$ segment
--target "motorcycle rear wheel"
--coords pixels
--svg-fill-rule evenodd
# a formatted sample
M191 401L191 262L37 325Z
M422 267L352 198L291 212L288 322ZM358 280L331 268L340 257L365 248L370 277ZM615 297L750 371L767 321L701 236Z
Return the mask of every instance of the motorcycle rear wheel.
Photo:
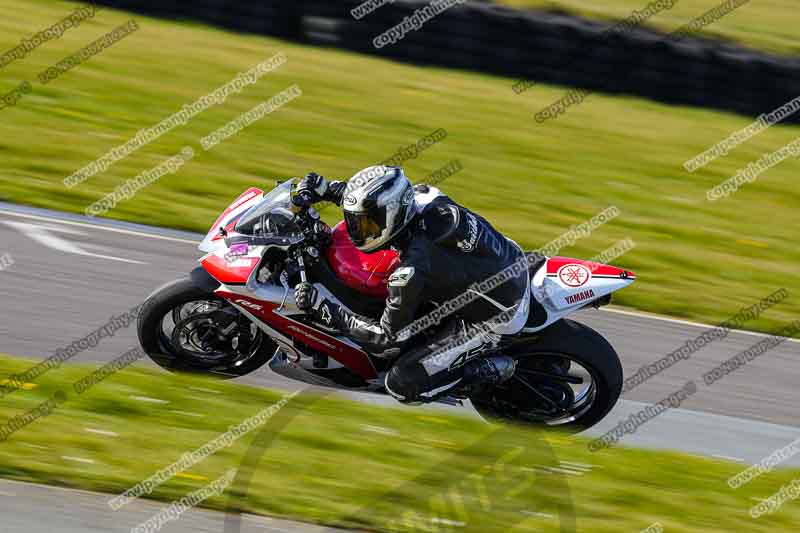
M505 353L517 360L517 370L510 380L494 388L471 396L470 399L477 411L485 418L496 421L562 429L567 432L574 433L586 430L600 421L611 411L620 396L623 382L623 373L618 355L604 337L589 327L571 320L564 319L529 337L523 337L513 343Z

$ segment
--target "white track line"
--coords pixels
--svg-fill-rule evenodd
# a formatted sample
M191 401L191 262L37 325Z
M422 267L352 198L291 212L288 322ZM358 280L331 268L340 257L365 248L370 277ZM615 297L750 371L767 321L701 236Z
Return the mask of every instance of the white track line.
M37 449L42 449L44 450L49 449L48 447L36 444L29 443L25 442L21 442L22 445Z
M89 464L93 464L96 462L93 460L80 457L70 456L61 456L61 458L65 460L83 463Z
M717 454L711 454L711 457L717 458L729 461L738 462L744 462L744 459L725 455Z
M564 468L555 467L544 465L537 465L534 465L534 467L542 469L552 473L564 473L574 475L582 475L586 472L581 472Z
M189 386L188 389L200 392L206 392L216 394L221 394L221 391L205 388L201 387L197 387Z
M24 481L5 479L0 479L0 484L7 485L12 485L27 486L36 490L49 491L56 491L75 494L81 494L93 497L100 497L106 499L110 494L82 489L62 487L54 485L49 485Z
M430 518L430 523L446 525L450 526L465 527L467 524L463 522L450 520L437 517Z
M196 417L201 418L206 416L203 414L185 411L179 410L171 410L169 411L176 414L180 414L185 416Z
M69 221L58 218L22 213L0 209L0 213L30 219L55 222L74 226L87 227L113 232L176 242L192 244L198 244L202 237L197 240L192 240L166 236L155 233L150 233L111 227L86 221L86 222ZM668 322L706 329L710 329L716 326L667 317L660 315L631 311L614 308L602 307L601 311L614 313L659 321ZM732 331L748 335L767 337L769 334L744 330L732 330ZM789 342L800 343L800 339L789 338ZM161 229L153 227L155 232Z
M593 470L590 468L578 467L561 462L560 464L560 468L564 468L565 469L583 473L589 473Z
M0 210L3 215L7 215L19 217L68 225L108 231L118 233L146 237L163 240L199 245L200 239L196 240L192 240L166 236L155 233L148 233L125 229L110 227L99 224L93 224L89 222L81 222L69 220L65 220L55 217L48 217L4 210Z
M131 395L129 398L137 401L153 403L164 404L170 403L169 401L161 399L144 396Z
M590 464L574 462L570 461L560 461L561 466L562 465L570 465L573 467L575 467L590 470L595 467L593 466L595 465Z
M102 436L118 437L119 435L118 433L111 431L92 428L85 428L84 427L85 431L95 434L104 435Z
M368 425L363 425L362 428L365 431L391 436L399 436L398 432L392 429L380 426Z
M633 311L624 310L616 308L610 308L602 307L601 311L631 316L635 317L684 325L706 329L713 329L715 326L658 315ZM739 333L752 336L767 337L771 336L771 334L738 329L732 329L730 333ZM800 343L800 339L792 338L786 338L790 342Z

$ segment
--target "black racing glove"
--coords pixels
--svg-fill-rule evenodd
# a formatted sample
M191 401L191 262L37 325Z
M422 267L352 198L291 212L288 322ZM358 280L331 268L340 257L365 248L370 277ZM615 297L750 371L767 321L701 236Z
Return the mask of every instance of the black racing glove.
M295 287L295 299L297 307L301 310L307 312L315 309L318 304L318 291L310 282L302 282Z
M312 172L306 175L300 182L297 188L293 201L294 205L301 207L309 207L313 204L323 200L325 195L328 191L329 183L324 177Z

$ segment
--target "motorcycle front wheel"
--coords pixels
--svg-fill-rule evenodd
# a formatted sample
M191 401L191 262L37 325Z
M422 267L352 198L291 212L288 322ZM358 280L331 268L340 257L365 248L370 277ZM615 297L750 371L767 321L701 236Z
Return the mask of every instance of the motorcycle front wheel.
M159 288L144 302L138 317L138 336L142 348L155 363L168 371L202 373L223 379L240 377L258 369L270 360L276 349L276 344L245 316L223 299L199 287L189 278L177 280Z

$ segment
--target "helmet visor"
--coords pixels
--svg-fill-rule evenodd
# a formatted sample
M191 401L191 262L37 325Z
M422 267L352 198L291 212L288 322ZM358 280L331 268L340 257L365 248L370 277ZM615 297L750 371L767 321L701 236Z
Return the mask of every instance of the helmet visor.
M351 240L355 246L360 247L367 245L372 241L380 237L385 227L385 210L375 210L381 213L369 212L361 213L345 212L344 216L347 230Z

